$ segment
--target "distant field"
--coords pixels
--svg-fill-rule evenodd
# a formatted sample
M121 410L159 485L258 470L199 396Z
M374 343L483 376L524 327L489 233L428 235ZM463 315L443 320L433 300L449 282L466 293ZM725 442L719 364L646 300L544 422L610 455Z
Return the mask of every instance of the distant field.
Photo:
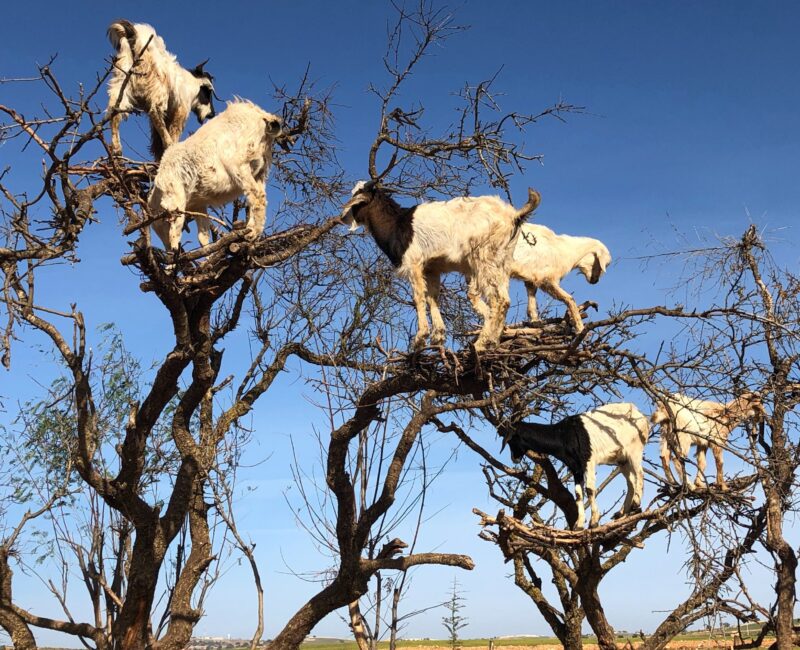
M731 632L724 634L718 633L712 636L705 632L693 632L680 635L670 643L670 647L730 647ZM550 646L559 645L556 637L517 637L509 638L495 639L495 648ZM303 647L309 650L358 650L355 641L333 641L329 639L320 639L304 643ZM439 648L450 648L450 641L433 639L427 640L398 640L397 647L402 648L430 649ZM489 639L464 639L458 643L463 648L489 648ZM635 636L619 636L618 641L621 646L629 639L635 645L639 639ZM583 637L585 645L589 647L597 641L594 636ZM378 644L381 650L386 650L389 642L383 642ZM763 647L768 647L771 641L766 639ZM757 630L758 626L749 632L754 635Z

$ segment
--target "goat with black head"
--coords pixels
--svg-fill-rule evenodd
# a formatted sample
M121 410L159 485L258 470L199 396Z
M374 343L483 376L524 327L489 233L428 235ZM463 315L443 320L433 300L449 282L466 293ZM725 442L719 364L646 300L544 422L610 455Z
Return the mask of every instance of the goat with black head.
M388 192L373 181L356 184L349 202L343 207L342 220L354 230L363 224L400 275L410 281L417 314L418 330L413 342L415 350L423 346L429 333L426 305L430 309L432 325L431 343L438 346L444 342L445 327L438 305L441 273L454 271L464 274L468 284L468 297L485 322L474 347L479 352L496 343L501 335L509 305L509 267L521 224L539 205L540 195L530 188L527 202L519 211L496 196L468 197L401 207Z
M119 125L127 112L140 111L147 113L151 126L151 152L156 160L160 160L166 148L178 141L188 119L189 112L193 112L200 123L215 116L212 98L214 94L213 77L204 69L205 61L190 71L181 67L174 54L167 50L163 40L149 24L133 24L126 20L119 20L109 25L108 36L115 50L114 67L108 86L109 101L107 110L111 118L112 150L117 155L121 154Z
M519 422L506 432L502 446L509 445L513 462L519 463L529 451L552 456L562 462L571 471L575 485L575 499L578 513L575 528L580 529L585 525L583 494L584 486L589 499L591 512L590 526L595 527L599 521L599 509L596 502L596 465L617 465L626 479L628 488L622 508L614 517L619 517L640 510L643 492L643 452L649 436L648 419L632 403L612 403L584 413L570 416L554 424Z

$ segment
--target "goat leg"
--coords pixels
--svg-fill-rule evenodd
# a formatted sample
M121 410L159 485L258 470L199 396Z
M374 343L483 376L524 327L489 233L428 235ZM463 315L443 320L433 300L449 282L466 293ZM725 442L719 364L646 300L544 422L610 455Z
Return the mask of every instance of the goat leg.
M723 470L723 450L720 446L711 444L711 449L715 461L717 480L717 485L721 490L726 491L729 489L724 477Z

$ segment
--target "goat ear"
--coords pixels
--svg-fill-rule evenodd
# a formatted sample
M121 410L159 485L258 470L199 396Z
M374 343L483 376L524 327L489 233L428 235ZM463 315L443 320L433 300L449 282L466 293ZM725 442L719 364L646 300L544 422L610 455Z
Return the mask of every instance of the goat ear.
M264 120L266 127L266 132L268 136L272 137L276 137L281 131L282 127L280 119L272 117L268 118L265 117Z
M376 189L377 183L374 179L370 179L369 181L365 182L361 189L361 191L373 192Z

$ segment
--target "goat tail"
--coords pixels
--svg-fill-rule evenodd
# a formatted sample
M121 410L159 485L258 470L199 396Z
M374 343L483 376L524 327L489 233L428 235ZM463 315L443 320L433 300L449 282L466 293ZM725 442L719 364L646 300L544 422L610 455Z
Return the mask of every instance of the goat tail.
M537 208L541 201L541 197L540 193L529 186L528 191L528 198L526 203L515 213L513 221L513 229L512 240L517 236L522 224Z
M129 20L121 19L114 22L108 27L107 34L110 42L115 50L119 52L123 44L123 40L128 41L129 45L135 41L136 37L136 30L133 24Z

